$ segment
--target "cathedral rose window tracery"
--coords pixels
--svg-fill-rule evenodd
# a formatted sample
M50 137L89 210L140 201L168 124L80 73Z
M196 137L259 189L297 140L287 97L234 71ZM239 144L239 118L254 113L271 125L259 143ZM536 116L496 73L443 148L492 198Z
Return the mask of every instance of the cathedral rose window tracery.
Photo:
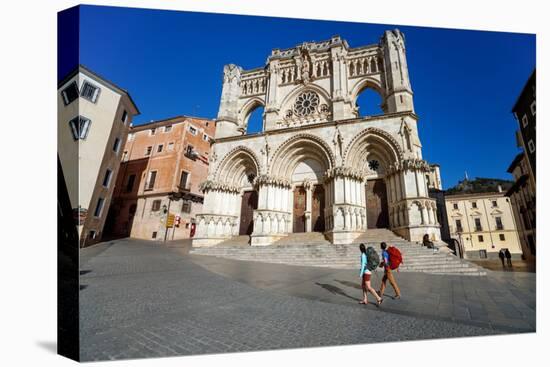
M306 116L310 115L315 112L317 107L319 104L319 96L314 92L309 91L303 93L298 96L295 102L294 107L295 112L299 116Z

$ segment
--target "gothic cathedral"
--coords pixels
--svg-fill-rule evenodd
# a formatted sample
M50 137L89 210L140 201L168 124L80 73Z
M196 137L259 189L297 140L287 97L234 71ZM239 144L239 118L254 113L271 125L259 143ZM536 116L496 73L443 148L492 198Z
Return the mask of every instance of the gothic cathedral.
M435 201L428 196L427 177L430 167L423 159L406 58L404 35L398 30L384 32L378 44L350 48L346 41L337 36L322 42L307 42L290 49L274 49L264 66L250 70L231 64L224 67L223 85L215 138L210 159L208 179L201 187L205 195L203 210L197 217L197 231L192 245L196 247L214 245L238 235L249 235L251 246L269 245L281 238L297 232L322 232L331 243L346 244L373 228L386 228L411 241L421 241L423 235L428 234L433 240L441 240ZM367 88L373 89L381 96L383 113L375 116L360 117L356 102L359 94ZM248 118L259 105L264 108L262 133L246 134Z

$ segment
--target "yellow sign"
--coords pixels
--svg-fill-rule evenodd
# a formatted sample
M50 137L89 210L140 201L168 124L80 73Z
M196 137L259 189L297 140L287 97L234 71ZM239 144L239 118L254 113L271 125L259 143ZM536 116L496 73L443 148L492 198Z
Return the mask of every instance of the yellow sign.
M174 224L175 216L174 214L169 214L167 218L166 227L167 228L173 228Z

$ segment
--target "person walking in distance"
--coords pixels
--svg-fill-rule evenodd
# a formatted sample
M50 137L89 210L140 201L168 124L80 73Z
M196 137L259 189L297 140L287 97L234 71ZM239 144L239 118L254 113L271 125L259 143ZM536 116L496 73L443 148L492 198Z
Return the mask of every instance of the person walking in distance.
M396 269L399 264L392 264L390 256L387 249L387 244L383 241L380 246L382 251L382 261L380 266L384 268L384 275L382 279L379 294L382 298L386 287L386 283L388 279L395 292L395 296L394 299L398 299L401 297L401 293L396 281L393 275L392 270L392 265L394 265L393 268Z
M510 252L509 249L506 249L505 252L505 256L507 260L507 265L510 267L512 267L512 263L511 258L512 257Z
M359 247L361 254L361 264L360 275L363 293L363 300L359 304L368 304L368 298L367 296L369 292L375 296L377 303L376 305L378 306L382 303L382 299L371 286L371 270L368 269L368 261L367 250L362 242Z
M505 253L504 249L500 249L499 253L498 254L499 257L501 261L503 269L505 266L504 260L505 258Z

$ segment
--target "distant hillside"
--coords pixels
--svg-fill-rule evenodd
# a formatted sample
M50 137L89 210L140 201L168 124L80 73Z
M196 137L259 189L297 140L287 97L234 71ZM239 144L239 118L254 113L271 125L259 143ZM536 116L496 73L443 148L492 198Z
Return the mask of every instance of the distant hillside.
M502 191L506 191L513 185L513 181L491 178L481 178L477 177L472 180L465 179L461 181L455 186L445 191L448 194L459 194L478 193L499 192L499 184Z

